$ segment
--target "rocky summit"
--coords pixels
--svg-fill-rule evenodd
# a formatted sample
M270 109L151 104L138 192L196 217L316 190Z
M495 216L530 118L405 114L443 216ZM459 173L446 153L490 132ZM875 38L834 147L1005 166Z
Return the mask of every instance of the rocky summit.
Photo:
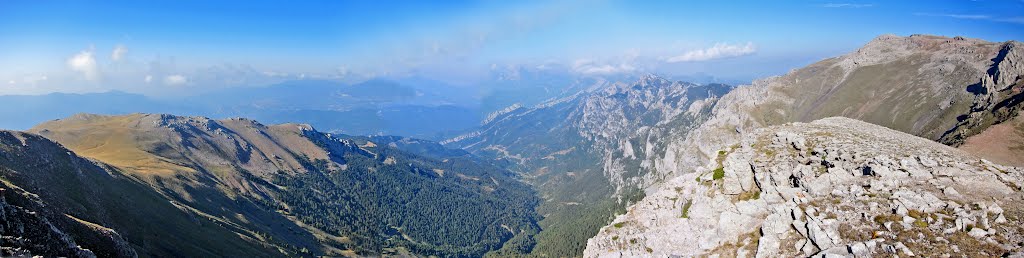
M719 255L724 257L863 256L913 256L934 257L944 255L987 257L1020 252L1024 227L1019 224L1024 197L1019 190L1024 181L1021 168L998 165L960 150L922 138L853 119L834 117L807 123L794 123L758 129L743 137L739 143L720 150L712 165L697 173L675 178L618 217L587 243L586 257Z

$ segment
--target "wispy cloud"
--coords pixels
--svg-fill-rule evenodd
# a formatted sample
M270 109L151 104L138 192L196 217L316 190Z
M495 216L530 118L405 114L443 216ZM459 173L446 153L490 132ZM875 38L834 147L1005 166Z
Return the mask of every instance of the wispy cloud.
M27 76L22 79L22 83L33 85L48 80L48 77L44 75L40 75L36 76Z
M844 3L828 3L823 5L822 6L822 7L829 8L863 8L874 7L874 4L866 4Z
M454 19L466 19L459 26L455 26L426 35L413 37L396 42L382 42L386 46L390 46L384 54L376 50L366 51L367 56L358 58L367 58L368 62L361 65L380 72L397 74L438 68L440 64L463 63L494 45L526 38L533 32L545 28L562 20L567 16L577 12L593 2L574 0L569 1L560 1L518 9L503 10L486 17L463 17ZM357 66L354 70L365 68Z
M178 85L182 85L188 82L187 78L185 76L181 75L170 75L165 77L164 82L165 85L175 86Z
M609 74L626 73L636 71L637 69L634 65L624 62L617 64L600 63L596 61L588 59L580 59L573 62L572 70L578 73L585 74Z
M118 61L122 59L124 57L128 50L124 45L116 45L111 54L111 59L114 61Z
M913 13L917 16L942 17L958 19L975 20L981 20L997 22L1004 22L1009 23L1024 24L1024 17L1020 16L1012 17L998 17L989 15L977 14L960 14L938 13Z
M1000 19L1000 21L1005 22L1015 23L1020 24L1024 24L1024 16L1018 16L1016 17L1011 17Z
M943 17L953 18L960 19L991 19L992 17L987 15L973 14L949 14L927 13L915 13L914 15L920 16Z
M709 48L688 51L680 55L664 58L667 63L709 61L710 60L726 58L743 56L752 54L756 52L756 48L752 42L749 42L744 45L732 45L724 43L719 43Z

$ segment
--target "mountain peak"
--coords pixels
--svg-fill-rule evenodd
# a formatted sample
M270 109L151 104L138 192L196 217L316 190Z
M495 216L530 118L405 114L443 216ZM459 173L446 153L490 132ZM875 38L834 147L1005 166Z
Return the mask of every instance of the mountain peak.
M669 83L671 82L659 76L652 73L648 73L644 75L637 81L637 83L636 84L644 86L651 85L655 85Z
M974 38L968 38L961 36L956 36L952 37L924 34L914 34L906 37L893 34L883 34L873 39L860 49L860 51L868 49L925 50L929 51L944 50L954 50L957 48L973 48L980 45L992 45L996 43Z
M298 131L303 132L315 132L316 130L312 125L304 123L284 123L286 124L281 124L276 126L285 127L293 127L297 129Z

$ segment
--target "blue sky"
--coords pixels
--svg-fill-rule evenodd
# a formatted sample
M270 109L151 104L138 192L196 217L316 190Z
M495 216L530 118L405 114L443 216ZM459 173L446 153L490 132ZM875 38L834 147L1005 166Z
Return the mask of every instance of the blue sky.
M420 76L461 84L482 80L496 68L559 66L582 76L591 75L652 72L666 75L709 74L725 78L745 80L781 73L817 60L851 51L884 32L907 36L915 33L973 37L993 41L1024 40L1024 1L716 1L712 2L680 1L318 1L10 1L0 3L0 94L40 94L52 92L96 92L115 90L153 94L187 94L202 88L263 85L281 80L319 78L351 81L375 77Z

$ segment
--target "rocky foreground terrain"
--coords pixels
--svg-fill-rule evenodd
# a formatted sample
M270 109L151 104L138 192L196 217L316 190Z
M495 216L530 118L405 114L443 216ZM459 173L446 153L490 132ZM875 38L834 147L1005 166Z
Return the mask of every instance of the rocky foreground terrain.
M1017 250L1015 235L997 227L993 232L988 232L1000 214L984 214L988 220L981 227L979 207L997 206L1008 213L998 220L1017 221L1009 214L1020 210L1006 197L1019 195L1019 191L1006 176L1014 174L1021 137L1018 115L1023 97L1021 42L991 42L959 37L881 35L852 53L821 61L785 74L756 81L751 85L738 87L718 100L711 117L689 133L684 140L667 143L664 158L654 162L657 174L666 180L648 188L646 197L589 241L585 256L664 254L693 255L700 254L789 256L831 253L850 253L862 244L874 254L935 254L996 256ZM883 184L866 182L876 206L858 206L848 202L860 202L859 195L850 196L850 185L864 184L862 175L846 184L824 185L844 192L827 191L827 204L834 209L845 207L854 209L827 212L818 202L795 201L800 212L790 212L788 226L767 226L779 216L770 217L782 203L769 203L760 211L747 209L749 200L772 199L760 181L756 192L727 182L737 179L728 159L758 145L748 142L774 132L763 128L795 122L809 122L833 116L848 117L894 131L877 137L899 132L921 137L921 145L931 148L895 147L904 140L868 142L858 146L843 146L843 153L815 151L813 146L803 150L807 159L817 156L824 160L842 156L875 158L878 153L893 155L887 162L844 159L842 164L811 166L812 174L832 175L835 166L855 174L868 174L880 177ZM747 160L752 160L754 175L777 165L791 172L807 160L766 160L755 150ZM887 170L910 174L913 170L901 163L918 162L931 176L886 177L869 165L900 165ZM731 202L699 208L701 201L693 191L713 189L717 177L720 181L718 193ZM933 183L963 183L966 179L991 177L990 167L1010 174L998 174L999 180L975 186L938 185ZM931 204L939 200L944 205L900 209L895 205L909 206L892 196L919 196ZM789 186L797 186L820 198L820 183L793 179ZM922 150L939 150L945 154L929 160L908 156ZM800 242L787 233L779 233L788 227L808 242ZM812 232L814 227L822 229L829 241ZM684 220L682 210L690 200L690 208ZM833 134L851 134L839 126ZM859 221L843 220L861 213ZM960 168L961 176L946 167ZM928 187L910 187L906 184L932 185ZM837 233L857 232L856 237ZM797 172L795 178L801 178L808 173ZM963 146L959 152L948 146ZM836 123L818 121L811 125ZM803 218L821 216L828 220ZM803 128L800 124L781 127ZM975 193L980 188L991 192ZM739 226L743 232L731 232Z
M830 256L905 256L946 257L952 256L989 257L1021 252L1023 226L1019 224L1023 197L1019 187L1024 184L1024 169L993 164L957 149L922 138L852 119L835 117L822 119L809 123L795 123L758 129L748 134L737 144L720 151L714 163L700 172L676 178L631 208L589 241L585 257L649 256L694 256L698 255L755 257Z

